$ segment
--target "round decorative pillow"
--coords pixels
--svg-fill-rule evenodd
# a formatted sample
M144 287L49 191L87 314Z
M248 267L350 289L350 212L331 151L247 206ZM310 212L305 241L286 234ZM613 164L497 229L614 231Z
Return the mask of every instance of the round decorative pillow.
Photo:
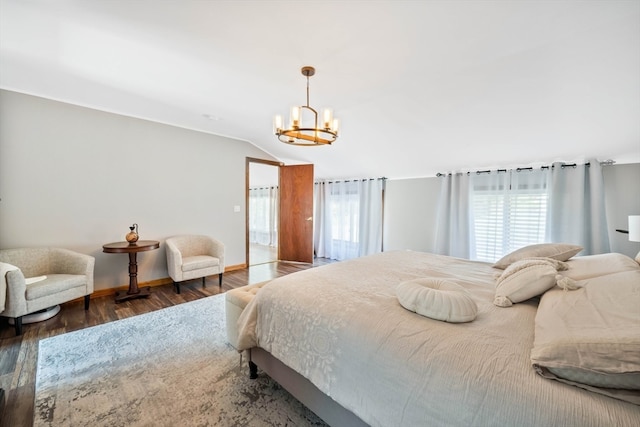
M466 289L455 283L439 278L421 278L403 282L396 288L396 295L401 305L408 310L433 319L454 323L469 322L475 319L477 312L477 305Z

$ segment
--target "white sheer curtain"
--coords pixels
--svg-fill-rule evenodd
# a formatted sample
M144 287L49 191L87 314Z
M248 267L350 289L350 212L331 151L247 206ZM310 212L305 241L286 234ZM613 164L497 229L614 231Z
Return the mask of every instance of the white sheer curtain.
M509 171L492 171L488 172L469 174L470 206L468 217L469 237L469 259L485 260L494 258L498 260L497 254L502 252L506 233L504 227L505 214L508 209L505 205L505 201L508 197L509 185Z
M549 204L547 237L548 241L575 243L584 247L582 254L591 254L606 253L610 251L609 235L607 231L607 224L605 206L604 183L601 164L596 160L592 160L586 165L564 165L556 162L550 172L550 197Z
M604 184L600 162L593 160L588 165L564 166L559 163L548 168L494 171L478 173L452 174L442 177L436 233L435 253L465 258L492 261L520 247L535 243L550 242L562 242L582 245L585 249L582 254L604 253L610 251L606 221L604 198Z
M314 249L316 256L340 260L353 258L382 251L382 214L384 183L384 179L373 179L371 180L357 180L332 182L328 181L320 181L316 183L314 194L315 215L314 222Z
M529 244L548 241L545 236L548 228L549 178L549 168L536 168L534 169L514 170L510 171L510 184L511 188L509 200L510 208L509 229L509 242L504 248L503 255Z
M278 191L278 187L265 187L261 188L255 188L249 189L249 242L264 245L277 246Z

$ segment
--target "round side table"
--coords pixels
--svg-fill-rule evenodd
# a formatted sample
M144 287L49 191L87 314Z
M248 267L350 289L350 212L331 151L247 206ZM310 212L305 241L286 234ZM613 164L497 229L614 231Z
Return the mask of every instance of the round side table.
M146 297L150 296L150 287L139 288L137 281L137 253L140 252L154 250L159 248L159 242L152 240L140 240L134 243L130 243L125 241L110 243L103 245L103 252L108 253L127 253L129 256L129 288L127 292L123 294L116 292L115 302L117 303L131 299Z

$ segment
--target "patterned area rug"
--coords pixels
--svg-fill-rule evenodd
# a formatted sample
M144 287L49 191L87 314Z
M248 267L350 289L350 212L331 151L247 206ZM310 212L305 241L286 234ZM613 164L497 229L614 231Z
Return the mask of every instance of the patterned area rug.
M34 416L34 426L317 426L326 426L321 420L262 372L257 380L249 380L246 357L240 367L240 355L226 342L224 295L217 295L154 312L42 340L39 345Z

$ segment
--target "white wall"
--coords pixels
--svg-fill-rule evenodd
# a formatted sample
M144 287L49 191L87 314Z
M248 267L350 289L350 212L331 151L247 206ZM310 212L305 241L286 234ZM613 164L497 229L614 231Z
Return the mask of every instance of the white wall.
M96 256L95 280L97 289L111 288L128 284L126 254L102 254L102 244L123 240L131 223L138 222L141 239L163 240L171 235L183 233L212 234L226 243L228 266L245 263L245 157L253 157L274 160L271 156L244 142L80 107L7 91L0 91L0 248L35 246L60 246ZM384 250L407 249L433 252L439 178L388 180L386 190ZM608 166L604 168L611 250L633 256L640 250L640 243L628 242L626 235L614 232L616 228L627 229L627 215L640 213L640 164ZM165 252L162 243L160 250L139 254L139 282L167 278ZM232 212L235 205L242 207L239 213Z
M606 189L606 203L607 221L610 238L611 251L623 253L633 257L640 251L640 243L634 242L629 242L627 234L623 234L615 231L617 229L628 230L628 215L640 215L640 164L626 164L624 165L616 165L603 168L603 172Z
M383 243L385 251L409 249L418 251L433 252L435 236L435 229L440 180L436 178L421 178L417 179L395 180L386 180L384 219L384 239Z
M435 229L440 178L435 177L403 180L388 180L385 204L385 225L384 250L397 250L408 249L432 252L434 247ZM626 234L617 233L615 229L627 229L627 215L640 214L640 192L638 188L640 181L640 164L623 164L603 167L606 196L606 208L611 248L611 252L619 252L634 258L640 249L640 243L629 242Z
M173 234L194 233L213 235L226 243L226 266L245 264L245 157L253 157L274 160L271 156L245 142L94 110L7 91L0 91L0 248L35 246L58 246L89 254L96 258L95 277L96 290L128 285L128 256L124 254L104 254L102 244L123 240L133 222L138 223L141 240L161 240L161 249L138 254L138 279L140 283L168 277L163 240ZM240 212L234 212L234 206L240 206Z

